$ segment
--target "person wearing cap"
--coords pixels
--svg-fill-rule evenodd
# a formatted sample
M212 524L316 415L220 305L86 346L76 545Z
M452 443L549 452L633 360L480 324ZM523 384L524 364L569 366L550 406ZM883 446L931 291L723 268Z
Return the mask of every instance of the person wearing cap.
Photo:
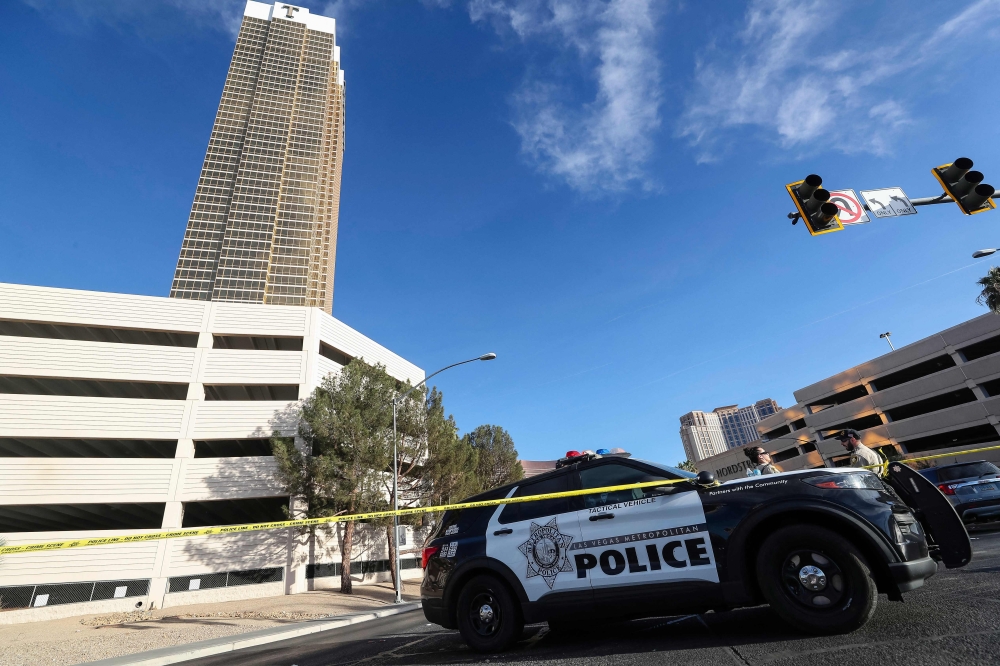
M861 443L860 436L856 430L848 429L840 432L836 437L841 443L851 454L849 466L854 467L862 467L877 468L884 464L884 461L880 454Z
M784 471L772 463L770 456L762 447L756 446L746 446L743 450L744 454L754 467L747 470L747 476L752 476L768 474L775 474Z

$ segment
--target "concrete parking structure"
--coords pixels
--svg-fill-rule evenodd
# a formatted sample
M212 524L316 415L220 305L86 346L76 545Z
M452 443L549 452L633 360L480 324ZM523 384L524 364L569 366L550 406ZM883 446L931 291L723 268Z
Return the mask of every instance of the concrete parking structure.
M847 453L833 436L842 429L858 429L865 445L889 456L908 458L963 451L1000 444L997 426L1000 421L1000 317L989 313L930 336L793 392L798 403L756 423L761 445L771 453L775 463L785 470L847 464ZM713 471L720 480L743 477L748 463L741 450L731 450L701 461L698 469ZM1000 461L1000 452L992 451L977 456L987 460ZM929 464L947 464L958 461L959 457L948 457Z

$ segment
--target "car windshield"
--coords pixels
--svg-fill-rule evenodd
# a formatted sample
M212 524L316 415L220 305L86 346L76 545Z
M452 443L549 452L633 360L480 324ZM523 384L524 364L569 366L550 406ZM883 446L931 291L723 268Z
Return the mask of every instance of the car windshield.
M976 462L971 463L940 468L938 471L938 477L939 481L952 481L958 479L978 478L985 475L1000 473L1000 468L993 464L988 462Z
M697 475L688 471L655 462L643 460L637 460L639 462L656 467L678 477L685 478L696 478Z

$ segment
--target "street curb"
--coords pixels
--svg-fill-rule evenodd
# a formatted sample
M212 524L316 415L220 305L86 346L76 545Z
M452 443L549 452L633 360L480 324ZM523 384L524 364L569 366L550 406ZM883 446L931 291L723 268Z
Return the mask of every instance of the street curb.
M188 644L85 663L90 666L163 666L302 636L413 611L421 609L421 601L396 605L374 611L341 616L334 618L308 621L289 626L282 626L216 639L211 639Z

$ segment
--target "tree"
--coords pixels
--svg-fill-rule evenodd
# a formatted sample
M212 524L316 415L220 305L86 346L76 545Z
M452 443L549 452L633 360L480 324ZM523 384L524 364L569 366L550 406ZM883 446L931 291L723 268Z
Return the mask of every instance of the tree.
M480 490L488 490L523 478L523 469L518 460L518 454L511 437L507 431L499 426L482 424L463 438L477 455L477 474Z
M391 467L392 423L392 399L395 395L396 383L380 365L372 366L355 358L336 375L329 374L299 409L299 433L305 451L276 438L271 441L278 465L279 475L289 493L306 499L306 517L319 517L342 513L357 513L385 508L386 504L383 488L385 471ZM352 593L350 573L355 521L344 522L341 550L341 592Z
M445 416L442 394L435 386L426 397L425 406L427 458L424 467L423 482L427 490L426 501L431 506L455 503L477 493L480 489L477 474L478 455L467 439L458 437L458 428L452 415ZM433 527L443 514L424 514L425 526Z
M677 463L676 468L694 473L698 473L698 469L696 468L695 464L686 459L684 461Z
M978 304L987 306L993 313L1000 314L1000 268L996 267L991 267L986 276L978 280L977 284L983 288L976 300Z

